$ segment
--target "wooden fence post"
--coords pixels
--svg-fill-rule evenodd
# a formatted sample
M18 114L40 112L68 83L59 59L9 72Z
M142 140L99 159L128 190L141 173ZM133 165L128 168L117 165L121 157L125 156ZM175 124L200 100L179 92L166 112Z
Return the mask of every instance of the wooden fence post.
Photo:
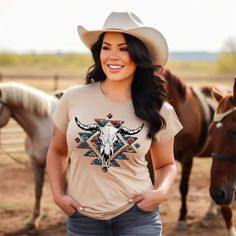
M55 92L58 88L59 75L57 74L55 74L54 79L54 90Z

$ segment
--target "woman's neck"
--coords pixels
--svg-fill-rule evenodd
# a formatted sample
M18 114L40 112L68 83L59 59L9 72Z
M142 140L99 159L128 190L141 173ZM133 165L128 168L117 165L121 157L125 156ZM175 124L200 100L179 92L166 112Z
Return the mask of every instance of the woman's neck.
M131 88L132 80L113 81L106 79L105 81L101 82L101 90L104 95L105 96L110 100L116 102L123 102L130 101L131 99Z

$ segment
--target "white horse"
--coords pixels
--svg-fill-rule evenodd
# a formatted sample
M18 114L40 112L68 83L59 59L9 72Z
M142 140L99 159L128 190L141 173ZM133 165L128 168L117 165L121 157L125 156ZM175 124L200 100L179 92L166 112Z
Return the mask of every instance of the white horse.
M53 123L50 117L57 105L59 100L54 96L50 95L35 88L23 84L10 82L11 83L0 83L0 128L6 125L11 117L22 127L26 134L25 143L25 149L30 157L35 177L35 203L33 212L31 217L25 226L26 229L32 229L36 227L36 221L40 214L40 201L42 194L42 189L44 181L45 163L49 144L53 134Z

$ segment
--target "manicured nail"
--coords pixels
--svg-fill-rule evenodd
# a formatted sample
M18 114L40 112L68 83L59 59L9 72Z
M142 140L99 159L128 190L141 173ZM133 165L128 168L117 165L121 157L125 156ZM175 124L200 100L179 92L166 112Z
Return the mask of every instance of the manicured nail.
M85 209L82 207L80 207L79 210L82 211Z
M134 201L131 199L127 200L131 203Z

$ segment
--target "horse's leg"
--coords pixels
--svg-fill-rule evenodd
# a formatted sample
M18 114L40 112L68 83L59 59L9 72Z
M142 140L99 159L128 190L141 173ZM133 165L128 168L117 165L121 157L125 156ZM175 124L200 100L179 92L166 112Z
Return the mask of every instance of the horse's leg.
M205 227L209 227L209 222L210 222L219 214L219 210L220 206L218 205L211 199L210 205L207 212L206 212L205 216L201 219L199 223L203 226Z
M187 227L186 219L187 211L187 202L188 184L191 171L192 168L193 156L188 154L189 155L185 155L181 161L182 166L182 170L180 186L181 200L181 205L180 214L177 225L176 226L177 229L186 229Z
M209 207L208 210L203 218L203 220L210 220L216 216L217 216L219 211L219 207L212 199Z
M236 233L234 225L233 227L232 218L233 216L231 207L229 206L221 206L221 211L226 224L227 230L228 228L229 236L236 236Z
M36 221L40 214L40 204L42 193L42 192L44 181L45 166L39 163L35 158L31 158L32 162L33 172L34 170L35 182L35 201L33 213L30 219L27 223L25 227L28 230L36 228Z

